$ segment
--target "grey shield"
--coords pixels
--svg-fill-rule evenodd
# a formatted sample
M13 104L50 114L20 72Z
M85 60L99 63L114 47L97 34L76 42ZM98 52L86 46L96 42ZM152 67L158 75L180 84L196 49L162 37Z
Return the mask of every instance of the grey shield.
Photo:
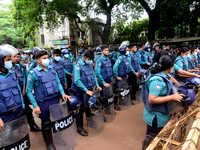
M134 100L135 105L142 103L141 90L142 89L138 89L136 92L136 97L135 102Z
M88 115L86 119L87 119L88 130L89 132L89 136L93 137L101 133L104 129L103 115L103 111L102 109L94 110L91 108L90 109L92 113L93 114L89 116ZM94 91L93 93L93 97L100 97L100 92L98 91ZM84 102L88 102L88 101L90 97L89 95L85 94L84 95ZM96 127L94 129L94 125L95 123Z
M139 75L141 76L137 77L137 85L141 85L145 80L145 75Z
M118 85L119 93L119 104L122 111L125 110L129 109L131 106L131 101L129 88L128 83L126 77L122 77L122 81L117 81Z
M50 114L50 118L52 122L56 122L54 123L56 124L52 123L53 128L54 142L57 150L72 150L76 147L77 143L76 131L75 128L74 124L73 117L68 109L68 106L66 102L62 102L62 103L55 104L50 106L49 108ZM54 130L55 128L55 132Z
M103 87L103 96L105 103L104 112L105 116L107 119L107 123L111 123L115 118L114 103L113 87L111 83L110 87L106 88L107 87Z
M23 149L29 149L30 146L29 139L27 144L26 140L25 139L23 143L22 140L27 136L27 138L29 138L28 133L29 133L29 129L28 129L26 116L23 116L15 120L4 124L4 130L0 131L0 150L1 148L4 149L6 147L10 146L11 146L11 147L8 149L14 149L16 147L19 147L20 144L25 143L25 145L23 146L27 147ZM15 145L13 144L16 143L18 142L19 142L19 143L15 146L13 146L13 147L11 145Z
M168 105L168 110L170 114L173 114L177 112L182 110L183 108L183 106L181 102L174 101L170 101L166 104Z

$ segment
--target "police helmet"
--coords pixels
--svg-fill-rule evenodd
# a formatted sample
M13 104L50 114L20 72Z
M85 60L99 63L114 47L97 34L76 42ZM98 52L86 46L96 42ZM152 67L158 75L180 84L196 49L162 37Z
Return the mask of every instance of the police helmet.
M39 47L35 47L33 50L33 54L35 55L38 51L45 50L44 48Z
M83 53L83 49L80 49L78 52L78 54L82 55Z
M96 54L101 54L101 45L99 45L96 49Z
M68 101L69 109L71 111L79 111L80 107L80 103L76 96L72 95L70 95L71 97L71 101Z
M125 44L126 46L126 47L130 45L130 42L128 41L123 41L120 46L122 48Z
M0 48L0 68L4 67L3 57L4 58L6 56L11 56L13 54L17 54L18 52L18 50L11 45L7 44L3 45L1 45Z
M62 55L67 54L69 54L69 50L67 49L63 49L62 51Z
M101 109L102 107L101 103L99 102L99 98L97 97L90 97L88 101L88 106L90 107L91 111L95 111Z
M194 90L189 87L185 86L181 86L178 88L178 92L181 94L184 94L185 96L183 101L182 102L183 106L187 105L191 105L195 100L195 94Z
M192 83L198 86L199 88L200 84L200 78L198 77L194 77L190 79L189 82L190 83Z
M145 45L144 51L145 50L146 51L150 51L151 46L148 40Z
M160 46L158 42L156 42L153 46L154 51L155 49L156 46Z
M122 47L119 47L119 50L120 54L124 54L123 55L126 53L126 49L127 45L123 45Z

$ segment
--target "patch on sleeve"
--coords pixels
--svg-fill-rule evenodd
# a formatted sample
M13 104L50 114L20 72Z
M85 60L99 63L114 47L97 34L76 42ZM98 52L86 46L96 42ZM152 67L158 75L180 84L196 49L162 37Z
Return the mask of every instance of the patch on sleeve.
M80 67L77 67L78 72L80 69Z
M182 66L183 66L183 63L179 64Z
M128 60L130 60L130 57L128 57Z
M160 84L157 84L156 87L157 90L160 90L161 86Z
M31 81L33 79L30 77L28 77L28 81Z
M119 60L118 63L121 63L121 60Z
M99 66L101 66L101 63L99 63Z

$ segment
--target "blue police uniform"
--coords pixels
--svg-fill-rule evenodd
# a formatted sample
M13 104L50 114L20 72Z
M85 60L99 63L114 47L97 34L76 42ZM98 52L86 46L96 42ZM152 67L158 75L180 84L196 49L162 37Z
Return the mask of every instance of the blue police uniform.
M197 55L197 59L199 65L200 63L200 53L198 51Z
M64 84L67 83L67 78L66 78L64 69L63 62L61 60L57 62L55 62L52 58L50 61L50 65L54 67L55 71L56 71L58 76L60 80L61 85L62 83L63 89L65 89Z
M115 63L115 62L118 58L120 54L121 53L113 51L111 54L111 59L112 67Z
M70 53L69 54L69 58L72 62L73 64L75 61L75 60L74 56Z
M148 99L149 95L149 94L161 97L174 94L173 88L173 84L168 75L166 75L162 72L159 72L159 73L152 75L148 76L148 77L143 85L142 90L142 99L145 105L145 107L143 113L143 119L147 124L147 126L146 137L150 139L157 136L157 135L167 123L170 119L170 115L168 111L167 102L162 104L150 104ZM149 142L146 138L143 143L144 145L148 145L150 143Z
M73 81L72 82L72 90L73 90L77 93L77 97L78 99L81 103L81 107L79 112L76 116L76 122L77 126L83 127L83 113L86 112L86 116L88 117L91 113L87 103L88 102L84 102L84 100L83 96L88 90L93 91L93 88L96 84L96 87L99 87L99 85L97 81L96 76L93 69L91 65L87 65L83 60L79 60L79 62L75 65ZM85 106L85 110L84 108Z
M193 60L194 58L193 65L196 67L194 68L199 68L198 65L198 61L197 56L195 56L191 54L190 56L191 56Z
M97 54L94 59L94 63L96 63L97 59L101 56L101 54Z
M37 60L35 59L33 60L32 60L28 70L28 73L33 69L36 67L37 67Z
M193 62L192 61L192 57L187 57L188 69L195 70L196 67L195 66Z
M0 91L0 117L3 121L5 123L15 120L22 116L24 114L24 110L23 108L25 107L22 95L21 94L21 89L18 83L16 75L13 71L8 71L8 72L5 76L1 71L0 74L0 80L1 84Z
M144 50L138 49L137 53L136 54L138 55L140 66L141 64L142 69L147 69L150 67L147 65L148 61L148 56L145 52Z
M53 67L54 66L47 66L47 72L45 72L39 65L31 71L28 77L28 80L26 89L26 93L28 97L34 108L38 107L39 106L41 110L41 113L40 118L43 120L49 120L49 106L58 103L58 99L57 97L60 91L61 96L65 94L62 86L59 79L57 74ZM34 88L35 98L33 95L32 91Z
M183 70L188 71L188 64L186 59L185 61L182 57L178 56L175 61L175 63L179 68ZM186 82L186 78L180 77L179 76L177 71L175 69L175 73L174 77L178 82L182 82L185 83Z

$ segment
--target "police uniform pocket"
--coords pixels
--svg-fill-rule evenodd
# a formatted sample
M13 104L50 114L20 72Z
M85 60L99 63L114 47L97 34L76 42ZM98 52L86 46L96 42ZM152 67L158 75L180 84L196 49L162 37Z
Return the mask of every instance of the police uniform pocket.
M11 96L11 94L9 90L5 90L7 91L3 91L2 93L5 100L5 102L7 106L7 107L11 107L15 105L15 101L14 100Z
M51 82L47 82L49 83L45 83L45 87L47 92L47 96L48 95L54 94L54 89Z
M14 96L15 100L17 104L21 104L22 102L20 94L18 90L17 89L13 89L12 92Z
M88 78L87 76L87 80L88 86L93 88L94 84L94 80L93 76L89 76Z
M59 92L58 85L56 81L51 82L53 83L53 85L55 92Z
M6 112L7 111L7 107L5 101L4 103L3 99L0 99L0 115L2 112Z

